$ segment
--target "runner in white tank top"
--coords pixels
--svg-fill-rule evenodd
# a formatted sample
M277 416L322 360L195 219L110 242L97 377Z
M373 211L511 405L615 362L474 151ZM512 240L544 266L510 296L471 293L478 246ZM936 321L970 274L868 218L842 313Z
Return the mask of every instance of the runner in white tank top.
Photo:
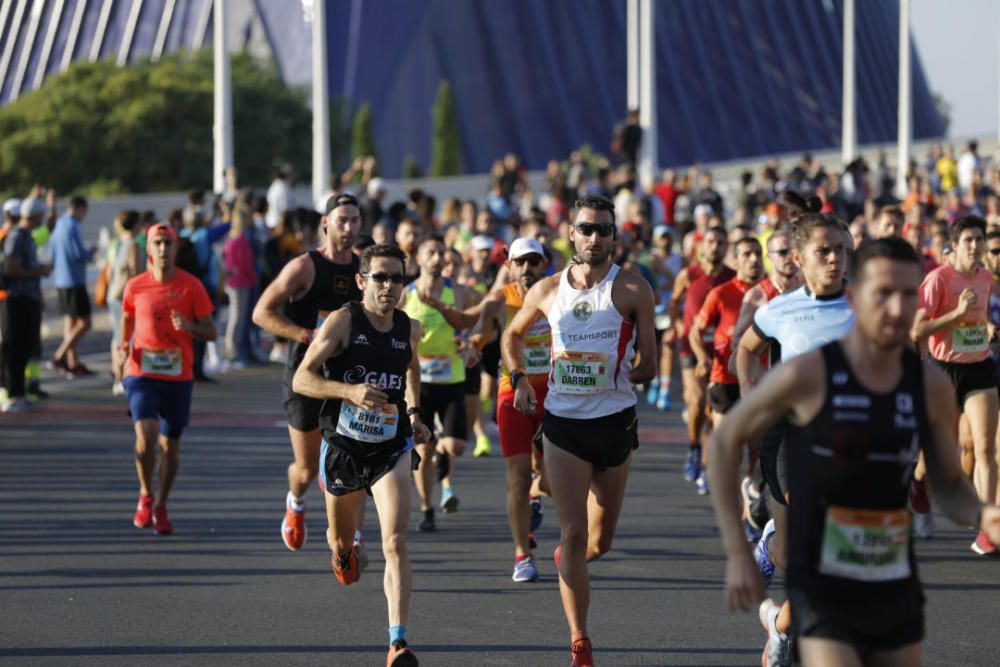
M653 323L654 299L650 285L639 275L611 264L615 232L614 208L610 199L590 196L576 202L576 218L569 238L577 256L563 272L535 283L525 296L524 304L505 331L502 342L503 359L511 373L515 409L527 413L536 409L536 396L530 382L524 381L523 338L537 319L547 317L552 333L552 362L542 424L546 474L561 523L561 542L554 555L560 578L560 591L571 634L573 665L592 665L591 647L587 631L589 580L586 563L609 551L624 496L632 450L638 447L634 384L651 380L656 373L656 347Z

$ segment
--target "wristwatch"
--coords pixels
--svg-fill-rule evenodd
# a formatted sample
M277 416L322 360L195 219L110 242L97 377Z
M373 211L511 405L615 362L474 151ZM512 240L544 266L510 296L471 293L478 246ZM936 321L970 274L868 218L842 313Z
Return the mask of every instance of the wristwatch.
M510 374L510 384L512 389L516 390L518 384L521 379L525 377L524 371L519 369L514 369Z
M414 406L407 409L406 414L409 418L409 416L417 415L422 417L422 408Z

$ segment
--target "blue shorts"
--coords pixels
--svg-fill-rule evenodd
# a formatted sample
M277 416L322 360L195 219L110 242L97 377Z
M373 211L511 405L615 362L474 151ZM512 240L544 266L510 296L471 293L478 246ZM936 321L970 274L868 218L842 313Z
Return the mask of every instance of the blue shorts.
M193 380L181 381L171 381L147 378L139 376L127 376L123 382L125 388L131 416L134 421L159 418L160 426L160 434L173 439L179 438L189 422L193 384Z

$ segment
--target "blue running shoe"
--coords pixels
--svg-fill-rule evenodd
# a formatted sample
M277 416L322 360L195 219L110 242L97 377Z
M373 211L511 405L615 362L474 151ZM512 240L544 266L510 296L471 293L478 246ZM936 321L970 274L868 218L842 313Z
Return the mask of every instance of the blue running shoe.
M748 542L758 542L762 533L751 524L745 517L742 522L746 540Z
M544 514L542 504L541 497L532 497L530 500L531 515L529 533L535 533L542 523Z
M710 492L709 482L707 477L707 473L703 470L702 470L697 478L696 482L697 490L698 495L708 495Z
M696 447L689 450L684 470L684 479L689 482L694 481L698 478L701 472L701 447Z
M520 561L515 562L512 578L513 582L534 582L538 581L539 575L532 556L530 556Z
M663 411L669 411L671 408L671 403L669 393L670 392L665 390L661 391L656 402L656 406L658 410Z
M775 532L775 527L774 520L772 519L766 524L760 539L757 544L754 550L754 555L764 580L764 588L769 587L774 575L775 567L770 557L768 550L767 541Z
M647 404L651 406L657 404L659 393L659 383L658 379L654 379L649 384L646 397Z

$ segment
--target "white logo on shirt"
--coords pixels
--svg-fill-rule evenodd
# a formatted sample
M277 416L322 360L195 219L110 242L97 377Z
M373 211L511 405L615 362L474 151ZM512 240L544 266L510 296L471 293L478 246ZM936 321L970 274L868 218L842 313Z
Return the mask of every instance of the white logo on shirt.
M355 344L359 344L368 345L369 343L367 337L363 334L359 334L353 341Z

